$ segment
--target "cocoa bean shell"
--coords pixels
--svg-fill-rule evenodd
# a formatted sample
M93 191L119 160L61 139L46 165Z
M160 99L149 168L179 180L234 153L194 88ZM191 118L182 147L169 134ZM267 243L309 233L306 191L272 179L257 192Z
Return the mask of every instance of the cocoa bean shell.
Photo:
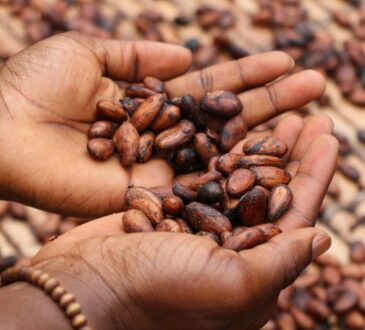
M226 122L223 127L220 133L220 144L222 152L227 152L231 150L234 146L236 144L246 136L247 132L247 125L241 115L236 115L238 116L233 117Z
M247 169L238 169L236 170L230 174L227 180L227 192L229 196L236 198L241 197L241 195L248 191L249 190L254 186L256 178L256 175L251 171Z
M248 140L243 147L243 151L247 154L255 154L273 156L279 157L283 156L287 153L288 149L287 145L283 142L271 136L265 137L259 137L253 138Z
M268 203L268 216L271 221L277 219L285 213L290 207L293 197L292 191L290 189L287 185L276 185L271 191L270 197Z
M112 140L103 138L93 138L89 140L87 145L87 149L90 155L99 160L106 160L110 158L113 153L114 149L114 146Z
M123 215L123 219L122 217L124 231L127 233L144 232L153 232L154 230L149 220L144 214L144 213L140 211L135 209L133 209L126 211Z
M143 163L148 161L151 157L153 152L155 136L156 135L152 132L148 131L143 134L140 137L138 151L137 160L139 163Z
M266 222L267 212L267 199L263 191L254 187L253 189L245 193L242 197L240 201L238 206L239 210L239 216L243 224L247 226L254 226L262 224Z
M289 183L291 179L291 175L286 171L282 169L276 167L270 166L253 166L255 167L251 167L251 169L256 175L256 180L257 184L264 186L266 188L270 189L277 185L281 184L285 185Z
M238 168L242 155L233 153L228 153L223 155L218 159L216 167L218 171L219 171L224 175L228 176L230 174L235 170Z
M243 107L242 103L238 97L234 93L227 91L220 90L209 93L202 98L201 103L201 107L204 112L215 115L225 117L231 117L237 115L242 111Z
M169 196L164 199L162 204L164 212L169 215L176 216L180 214L184 208L184 204L181 198L180 198L176 196L172 195L173 196Z
M128 122L124 122L116 131L113 137L114 144L117 149L121 159L122 164L124 167L128 167L132 165L136 162L138 154L139 142L140 138L138 132L132 124Z
M157 133L173 126L180 120L181 114L180 109L176 106L171 104L167 104L162 107L162 108L157 115L151 125L151 130Z

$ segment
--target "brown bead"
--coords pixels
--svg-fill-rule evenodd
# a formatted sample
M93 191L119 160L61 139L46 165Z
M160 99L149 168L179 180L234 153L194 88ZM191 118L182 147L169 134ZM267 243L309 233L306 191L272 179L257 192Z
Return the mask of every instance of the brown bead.
M33 284L37 284L39 277L41 276L43 272L41 270L37 269L35 269L31 274L31 281Z
M51 293L59 284L59 282L54 278L50 278L45 282L44 287L44 289L46 293Z
M60 307L65 308L70 304L76 301L76 299L74 295L68 292L61 296L59 303Z
M59 285L58 286L54 288L51 294L52 299L56 301L59 301L61 298L66 292L65 288Z
M66 308L66 314L70 319L81 312L81 306L80 304L76 302L71 302Z
M45 283L50 279L50 275L46 273L42 273L37 282L37 285L42 288L43 288Z
M77 329L79 329L87 324L87 319L85 315L83 314L76 314L78 315L74 316L71 322L72 326L76 328Z

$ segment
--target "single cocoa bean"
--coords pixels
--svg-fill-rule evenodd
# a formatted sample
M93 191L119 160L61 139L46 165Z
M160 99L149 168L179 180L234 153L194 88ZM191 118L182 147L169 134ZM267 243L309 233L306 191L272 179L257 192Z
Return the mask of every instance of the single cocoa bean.
M326 283L333 286L338 285L341 281L341 274L339 269L335 267L331 266L325 266L322 273L322 277L325 283Z
M363 267L363 265L355 264L348 264L350 265L342 266L340 270L341 271L341 275L345 278L351 278L356 279L362 281L365 277L365 271Z
M123 219L122 217L124 231L127 233L144 232L153 232L154 230L149 220L145 215L144 213L136 209L130 209L123 214Z
M271 194L271 192L267 189L259 185L256 185L254 188L260 189L265 195L265 196L268 200Z
M243 155L232 153L228 153L223 155L218 159L217 164L216 166L218 171L227 176L232 173L232 172L238 168L239 161L241 160L242 156Z
M281 229L270 223L264 223L266 224L261 224L256 226L254 226L259 228L264 232L266 241L270 240L273 237L281 233L282 231Z
M143 163L148 161L151 157L153 152L154 142L155 136L153 132L148 131L143 134L140 137L138 151L137 160L139 163Z
M239 226L235 228L234 229L232 232L233 236L237 235L241 233L247 229L248 228L250 227L243 226Z
M172 188L171 187L163 186L159 186L155 187L149 188L151 192L163 201L164 199L168 197L173 196Z
M237 143L245 137L247 133L247 125L241 115L236 115L238 116L233 117L226 122L223 127L220 133L220 145L223 152L227 152L231 150L234 146Z
M164 83L160 80L156 78L148 76L144 80L144 85L149 89L157 93L163 93L164 91Z
M291 175L286 171L282 169L276 167L270 166L253 166L255 167L251 167L251 169L256 175L256 182L260 185L264 186L266 188L270 189L277 185L281 184L285 184L284 185L289 183L291 179Z
M315 299L309 299L306 304L305 307L305 311L311 316L318 320L324 321L327 320L331 313L331 311L329 307L322 301Z
M196 133L194 137L194 145L195 149L199 156L202 162L206 165L208 165L209 161L212 157L220 155L219 154L219 150L217 146L208 138L207 134L203 133Z
M192 202L185 207L184 213L184 219L197 231L204 231L211 232L215 233L219 235L225 231L231 231L232 227L230 222L228 218L218 211L213 208L203 204L196 202Z
M110 101L106 100L101 100L96 105L98 114L101 118L105 118L109 119L114 122L120 123L126 120L128 116L127 117L127 113L124 110L120 105Z
M113 140L102 138L93 138L88 141L87 145L87 149L90 155L99 160L106 160L110 158L113 153L114 149L114 145L112 141Z
M144 213L154 226L162 221L164 217L163 218L162 205L162 201L148 189L140 187L132 187L127 190L125 197L125 203L127 207L131 209L135 209L139 210Z
M140 133L144 132L146 129L153 121L159 112L165 99L161 94L157 94L147 98L137 109L133 114L130 120L130 122L137 130Z
M208 239L209 239L213 241L219 245L221 244L219 237L214 233L204 231L200 231L196 233L197 236L206 237Z
M220 90L209 93L202 98L201 103L201 107L203 111L209 114L225 117L231 117L237 115L242 111L243 107L242 103L238 97L234 93L227 91Z
M253 226L261 224L266 222L267 210L267 199L263 191L254 187L253 189L244 194L241 199L238 206L239 208L239 216L243 224L249 226Z
M120 101L123 107L123 109L129 114L127 115L132 116L137 109L144 101L144 99L133 99L129 97L127 97Z
M348 312L355 307L358 301L358 297L356 294L347 291L347 292L342 293L335 302L333 306L333 311L337 314L342 315Z
M184 146L180 148L173 152L169 160L169 163L175 170L176 171L180 173L190 173L198 170L202 168L202 165L196 152L193 148Z
M222 179L222 176L220 172L214 171L212 172L207 172L203 174L198 177L192 182L189 184L189 188L193 190L194 191L196 191L198 187L208 182L212 181L216 182Z
M350 257L352 262L359 263L365 263L365 245L364 243L360 241L357 241L350 244Z
M346 94L353 90L357 80L356 71L355 67L350 63L343 63L337 67L334 74L334 78L340 89L343 94Z
M174 220L168 219L163 219L156 227L156 232L167 232L180 233L181 231L180 225Z
M151 130L157 133L173 126L179 121L181 116L181 112L179 108L176 106L171 104L167 104L162 107L162 108L157 115L151 125Z
M105 120L101 120L96 122L92 124L88 131L88 136L90 139L93 138L111 138L114 132L114 125L109 121Z
M230 174L227 180L227 191L228 195L235 198L239 197L253 187L255 183L256 176L254 173L247 169L238 169L236 170Z
M352 310L354 311L350 311L345 317L344 320L347 327L352 330L363 330L365 327L365 321L364 314L357 310Z
M195 125L191 122L187 120L181 120L179 123L168 129L162 132L156 137L155 144L158 150L165 151L170 151L175 149L180 146L189 142L193 137L196 131Z
M274 156L264 155L244 155L246 156L242 156L238 163L238 167L249 168L253 166L268 166L283 167L284 164L282 159L279 158Z
M289 208L292 201L293 195L290 189L287 185L277 185L271 190L271 194L268 203L268 216L271 221L272 221L282 216Z
M313 295L315 297L321 301L325 303L327 302L327 292L325 288L322 285L318 284L320 285L316 285L311 288L311 292Z
M292 306L290 310L290 312L293 316L300 329L307 330L313 330L315 323L313 319L308 315L298 308L294 306Z
M360 175L359 171L353 166L349 164L344 163L340 163L337 165L337 169L346 177L352 181L357 182L359 181Z
M177 218L176 221L179 225L182 233L194 234L192 230L186 221L180 218Z
M253 154L279 157L283 156L287 153L288 149L285 143L271 136L261 137L253 138L248 140L243 147L243 151L247 154Z
M221 202L223 200L224 196L224 192L222 187L219 183L211 181L199 186L197 189L197 200L202 203L210 205Z
M226 240L222 247L224 248L231 249L235 251L239 251L255 247L256 246L265 242L265 234L260 228L254 227L250 228L247 228L239 234L235 235L230 238Z
M126 96L132 97L143 98L147 98L149 97L157 94L156 92L146 87L141 84L132 84L126 88L125 92Z
M189 188L179 183L177 183L172 187L173 194L181 198L185 204L188 204L196 200L197 198L197 193Z
M184 207L184 204L181 198L178 197L173 195L173 196L166 197L163 201L163 204L162 204L164 212L169 215L175 216L179 215L182 211Z
M189 94L185 95L181 98L181 106L180 106L183 116L191 121L195 124L198 129L205 129L207 124L206 119L204 114L201 110L199 105L195 98L192 95Z
M128 167L132 165L136 162L138 154L139 142L140 138L138 133L134 126L129 122L124 122L116 131L113 137L114 144L117 149L121 159L122 164L124 167Z

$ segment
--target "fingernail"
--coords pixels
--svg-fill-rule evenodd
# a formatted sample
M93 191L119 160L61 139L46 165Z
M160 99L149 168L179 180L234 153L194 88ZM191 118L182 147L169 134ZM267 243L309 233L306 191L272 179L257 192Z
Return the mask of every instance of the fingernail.
M312 242L312 260L316 259L318 257L328 250L331 245L331 240L329 236L327 234L323 233L317 233Z
M294 59L291 57L292 65L291 66L291 70L295 67L295 63L296 64Z

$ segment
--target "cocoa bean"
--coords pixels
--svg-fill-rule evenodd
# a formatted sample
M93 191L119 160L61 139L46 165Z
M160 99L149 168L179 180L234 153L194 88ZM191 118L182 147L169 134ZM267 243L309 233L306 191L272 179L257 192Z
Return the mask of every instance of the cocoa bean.
M208 128L207 128L205 132L209 139L214 142L214 143L218 145L219 143L219 139L220 141L219 135L215 130Z
M285 143L271 136L266 137L261 137L253 138L248 140L243 147L243 151L247 154L252 154L272 156L280 157L286 155L288 148Z
M298 308L294 306L290 309L290 311L299 327L301 328L299 329L309 330L313 330L314 326L314 320L308 315Z
M273 237L281 233L282 231L281 229L270 223L264 223L266 224L261 224L254 227L260 228L263 232L264 232L266 241L270 240Z
M256 246L265 242L265 234L260 228L254 227L251 228L246 228L245 230L238 234L233 236L225 241L225 243L221 246L224 248L231 249L235 251L239 251L255 247Z
M233 117L226 122L223 127L220 133L220 145L223 152L227 152L231 150L234 146L236 144L246 136L247 132L247 125L241 115L236 115L238 116Z
M356 279L361 281L362 280L365 278L365 271L362 265L356 264L351 264L341 267L340 272L341 270L341 275L346 278L351 278Z
M147 98L149 97L157 94L156 92L146 87L141 84L132 84L126 88L125 92L126 96L132 97L143 98Z
M181 198L178 197L173 195L173 196L166 197L163 201L163 204L162 204L165 214L169 214L170 215L175 216L179 215L182 211L184 207L184 204Z
M128 167L132 165L136 162L138 154L139 142L140 138L138 133L134 126L129 122L124 122L116 131L113 137L114 144L117 149L121 159L122 164L124 167Z
M277 323L279 330L297 330L297 327L296 322L292 315L290 313L284 312L285 313L280 313L277 317Z
M239 161L241 160L242 156L243 155L232 153L228 153L223 155L218 159L217 164L216 166L218 171L227 176L228 175L238 168Z
M181 98L181 106L180 106L183 116L191 121L195 124L198 129L205 129L207 124L206 119L204 114L201 110L199 105L195 98L192 95L189 94L185 95Z
M271 194L268 203L268 216L271 221L272 221L282 216L289 208L292 201L293 195L290 189L287 185L277 185L271 190Z
M324 282L328 284L329 285L333 285L331 286L338 285L341 281L341 274L338 268L331 266L327 266L325 267L324 267L322 275Z
M358 298L354 293L350 292L344 292L339 296L337 300L334 304L333 307L333 311L337 314L341 315L346 313L348 312L355 307L358 301Z
M203 231L200 231L196 233L197 236L206 237L206 238L211 240L218 244L219 246L221 243L219 238L215 233Z
M181 231L180 225L175 221L170 219L163 219L156 227L156 232L167 232L180 233Z
M227 240L233 236L233 233L231 232L226 231L224 232L220 235L220 240L223 245Z
M197 231L204 231L211 232L215 233L219 235L225 231L231 231L232 227L230 222L228 218L218 211L213 208L203 204L196 202L192 202L185 207L184 213L184 219L188 222L191 227Z
M220 172L214 171L212 172L208 172L203 174L198 177L192 182L189 184L189 188L194 191L196 191L198 187L208 182L212 181L216 182L222 179L222 176Z
M103 120L102 121L98 121L92 124L88 131L88 136L90 139L93 138L111 138L114 132L114 127L111 121Z
M227 180L227 191L228 195L235 198L239 197L246 192L251 189L254 185L256 177L254 173L249 170L245 169L238 169L236 170L230 174Z
M365 263L365 245L363 242L359 241L358 241L350 244L350 257L352 262L359 263Z
M162 202L164 199L168 197L173 196L172 188L171 187L163 186L156 186L158 187L154 187L150 188L150 191L159 198L160 198Z
M357 80L355 67L350 63L342 63L341 65L337 67L336 72L335 70L334 78L340 89L343 94L346 94L353 90Z
M271 192L267 189L259 185L256 185L255 188L259 189L264 193L266 198L269 199L269 198L271 194Z
M239 234L246 230L246 229L250 227L243 226L239 226L235 228L234 229L232 232L233 237L234 236Z
M120 105L110 101L106 100L101 100L97 103L96 108L97 106L97 112L100 117L103 118L109 119L114 122L120 123L126 120L127 118L127 114L124 110Z
M354 311L350 311L345 317L344 320L347 327L352 330L363 330L365 327L365 321L364 314L363 314L357 310L352 310Z
M343 163L339 163L337 166L338 170L346 177L352 181L357 182L359 181L360 175L358 170L353 166L349 164Z
M143 134L140 137L138 151L137 160L139 163L143 163L148 161L151 157L153 152L154 142L155 137L154 133L148 131Z
M246 156L241 156L241 158L238 163L238 167L249 168L253 166L268 166L283 167L284 164L282 159L279 158L274 156L264 155L244 155Z
M256 182L260 185L264 186L266 188L270 189L277 185L282 184L287 184L289 183L291 179L291 175L286 171L282 169L276 167L270 166L253 166L255 167L251 167L251 169L256 175Z
M180 218L177 218L176 221L179 225L182 233L194 234L192 230L186 221Z
M144 85L149 89L157 93L163 93L164 91L164 85L162 81L156 78L148 76L144 80Z
M165 151L170 151L175 149L180 146L189 142L193 137L196 131L195 125L191 122L187 120L181 120L179 123L168 129L162 132L156 137L155 144L158 150Z
M211 181L199 186L197 189L197 200L202 203L210 205L221 202L223 200L224 196L224 192L222 187L219 183Z
M136 209L131 209L127 211L123 214L122 222L123 220L123 228L126 233L147 232L153 232L154 230L149 220L145 215L144 213Z
M167 104L162 107L162 108L157 115L151 125L151 130L157 133L173 126L180 120L181 114L180 109L176 106L171 104Z
M169 163L177 172L182 173L190 173L198 170L202 168L202 165L196 152L194 148L188 147L182 147L173 152L169 160Z
M261 224L266 222L267 208L267 199L263 191L254 187L253 189L244 194L241 199L238 206L239 208L239 216L243 224L249 226L253 226Z
M149 97L141 104L133 114L130 120L130 122L137 130L140 133L144 132L149 125L151 124L159 112L165 99L163 95L158 94Z
M127 115L132 116L137 109L144 101L144 99L133 99L129 97L127 97L120 101L123 107L123 109L129 114Z
M315 299L309 299L305 306L305 311L311 316L318 320L324 321L327 320L331 313L331 311L329 307L322 301Z
M209 93L202 98L201 103L201 107L203 111L209 114L225 117L231 117L237 115L241 112L243 107L241 102L239 98L233 93L228 91L219 90Z
M365 144L365 129L359 129L357 133L357 136L360 142L364 144Z
M202 162L206 165L208 165L210 159L215 156L219 155L219 150L217 146L208 138L207 134L203 133L196 133L194 137L194 145L195 149L199 156Z
M313 295L314 296L321 301L325 303L327 302L327 292L325 288L321 285L316 285L311 288L311 291Z
M196 200L197 198L197 193L189 188L179 183L177 183L172 187L173 194L181 198L185 204L188 204Z
M87 149L90 155L99 160L106 160L110 158L113 153L114 149L114 145L112 141L113 140L102 138L93 138L88 141L87 145Z
M156 225L161 222L163 218L162 205L162 201L148 189L140 187L132 187L127 190L125 197L125 203L128 208L132 209L136 209L140 211L150 220L153 225Z

